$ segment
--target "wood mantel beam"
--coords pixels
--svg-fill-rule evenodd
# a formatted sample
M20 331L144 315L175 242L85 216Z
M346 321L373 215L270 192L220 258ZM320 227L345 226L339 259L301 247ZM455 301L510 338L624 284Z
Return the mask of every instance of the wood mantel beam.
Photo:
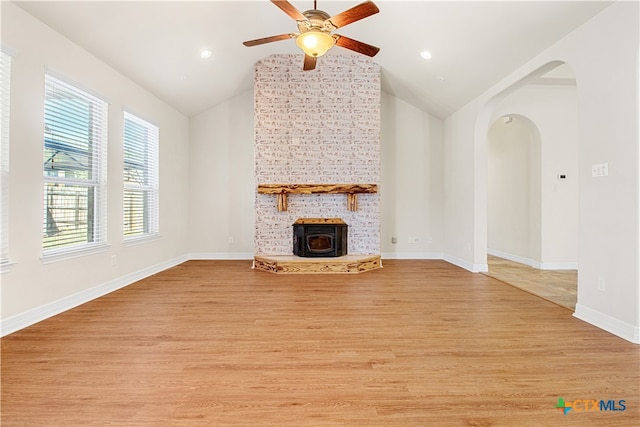
M334 194L345 194L368 193L377 193L377 184L260 184L258 187L258 193L263 194L279 194L283 193L294 194L311 194L315 193Z
M287 194L348 194L347 206L350 211L357 211L357 194L362 193L377 193L377 184L258 184L258 193L263 194L273 194L277 195L277 203L278 211L287 211Z

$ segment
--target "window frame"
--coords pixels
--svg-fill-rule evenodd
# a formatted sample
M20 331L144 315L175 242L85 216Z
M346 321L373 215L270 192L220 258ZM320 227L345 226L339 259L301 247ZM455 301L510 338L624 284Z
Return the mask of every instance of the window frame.
M159 197L159 127L155 124L128 109L123 109L123 209L122 213L123 223L123 237L125 244L132 244L160 237ZM135 206L136 202L140 203Z
M105 250L107 245L107 172L108 112L109 105L108 100L48 69L45 75L43 158L43 219L42 258L44 262L55 261ZM75 196L76 200L75 215L79 224L86 214L86 226L75 225L77 236L75 241L65 241L54 238L47 242L50 227L54 227L54 235L59 234L56 219L63 222L70 222L63 211L73 209L63 205ZM86 213L81 216L79 206L83 188L86 189ZM64 161L54 165L55 156L67 157L67 166ZM82 240L83 227L86 227L86 238ZM55 188L63 189L57 193L49 191ZM55 199L56 203L54 209L49 203ZM78 125L72 128L71 121L77 121ZM69 165L75 161L77 165L75 169ZM52 209L62 212L55 215ZM87 165L81 165L84 159ZM74 235L72 230L68 236Z

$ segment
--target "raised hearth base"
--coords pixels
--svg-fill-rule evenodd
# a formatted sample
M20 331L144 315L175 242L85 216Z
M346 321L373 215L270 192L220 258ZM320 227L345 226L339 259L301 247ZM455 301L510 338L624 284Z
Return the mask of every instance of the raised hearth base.
M253 268L264 271L280 274L314 274L337 273L360 273L377 269L382 267L381 255L347 255L339 257L307 258L292 255L270 256L255 255L253 263Z

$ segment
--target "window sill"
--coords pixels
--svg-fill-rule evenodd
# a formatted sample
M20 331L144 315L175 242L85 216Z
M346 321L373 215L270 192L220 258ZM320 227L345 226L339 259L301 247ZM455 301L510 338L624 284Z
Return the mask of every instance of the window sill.
M108 249L110 245L103 243L99 243L97 244L93 244L89 246L84 246L81 248L61 250L61 249L50 252L42 255L41 259L43 264L47 264L70 259L104 252Z
M10 272L13 267L16 263L14 262L9 261L5 261L5 262L0 263L0 274L4 274Z
M148 235L125 238L123 244L125 247L148 243L153 241L160 240L160 235L156 233L154 234L148 234Z

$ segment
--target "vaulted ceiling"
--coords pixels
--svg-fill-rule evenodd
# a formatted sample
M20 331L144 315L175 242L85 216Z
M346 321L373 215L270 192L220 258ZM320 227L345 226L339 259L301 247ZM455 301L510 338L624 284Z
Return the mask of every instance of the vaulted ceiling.
M197 114L251 88L253 83L253 64L270 54L299 53L302 68L303 56L293 39L251 47L242 46L242 41L297 31L296 22L268 1L204 1L14 1L17 5L188 116ZM380 13L338 29L336 33L380 47L380 53L372 59L381 66L383 89L440 118L444 118L498 82L514 70L611 4L610 1L428 1L375 0ZM319 1L317 7L333 16L363 1ZM291 0L292 4L301 12L313 8L313 0ZM340 47L335 47L327 55L354 54ZM207 59L200 58L201 49L210 49L214 55ZM430 51L433 57L426 61L419 54L424 50Z

